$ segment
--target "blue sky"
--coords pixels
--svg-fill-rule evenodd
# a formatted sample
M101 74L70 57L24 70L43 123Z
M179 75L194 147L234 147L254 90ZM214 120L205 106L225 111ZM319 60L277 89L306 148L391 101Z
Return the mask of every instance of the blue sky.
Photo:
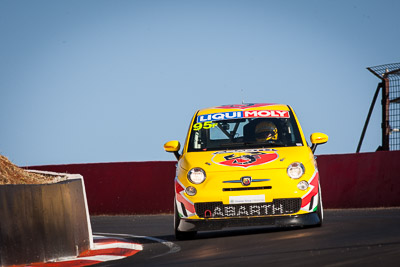
M175 139L184 142L190 119L197 109L224 104L247 103L279 103L290 104L296 112L307 137L313 132L323 132L329 135L330 141L317 149L317 154L355 153L364 122L378 81L365 67L400 62L398 51L400 40L399 1L344 1L174 1L100 1L40 1L0 0L0 153L19 166L78 163L168 160L174 160L174 156L163 151L164 142ZM378 102L372 117L361 152L373 152L380 143L380 106Z

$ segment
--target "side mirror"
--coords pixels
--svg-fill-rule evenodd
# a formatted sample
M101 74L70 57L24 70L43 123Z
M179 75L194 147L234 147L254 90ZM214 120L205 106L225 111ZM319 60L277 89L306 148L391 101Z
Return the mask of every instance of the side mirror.
M314 153L316 149L317 145L326 143L328 140L328 136L326 134L322 133L312 133L310 137L312 145L311 148L312 152Z
M174 153L175 157L179 160L180 155L178 151L179 151L180 147L180 142L175 140L171 141L170 141L164 144L164 149L166 152L170 152Z

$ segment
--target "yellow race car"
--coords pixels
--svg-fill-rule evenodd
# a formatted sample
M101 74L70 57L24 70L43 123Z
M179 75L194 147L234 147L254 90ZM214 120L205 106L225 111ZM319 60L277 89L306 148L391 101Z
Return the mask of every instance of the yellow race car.
M175 182L175 221L174 225L176 238L181 239L193 238L199 230L216 230L232 226L254 226L265 225L288 226L320 226L323 220L323 210L317 165L313 153L317 145L328 141L328 136L321 133L312 133L311 138L312 147L308 146L297 118L291 107L287 105L262 103L218 106L197 111L192 119L183 150L179 154L180 146L179 141L168 141L163 148L168 152L173 152L178 160Z

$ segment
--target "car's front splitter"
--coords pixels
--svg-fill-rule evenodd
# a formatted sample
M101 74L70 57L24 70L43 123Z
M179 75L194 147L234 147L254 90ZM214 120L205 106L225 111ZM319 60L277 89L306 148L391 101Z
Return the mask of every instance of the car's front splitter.
M218 230L229 227L261 226L266 225L274 225L280 227L312 226L320 224L320 220L316 212L311 213L298 215L279 216L263 217L230 218L212 219L189 219L181 218L178 226L178 230L183 232L192 231L197 231Z

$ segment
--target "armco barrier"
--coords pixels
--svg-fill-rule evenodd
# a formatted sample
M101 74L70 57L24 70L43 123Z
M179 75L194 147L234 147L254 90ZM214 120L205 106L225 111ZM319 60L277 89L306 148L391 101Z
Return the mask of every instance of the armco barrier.
M82 177L52 184L34 185L0 185L0 266L27 264L34 262L44 262L70 256L76 256L90 248L92 241L91 228L84 197L84 189Z
M169 213L173 211L175 165L176 161L155 161L150 162L99 163L87 164L53 165L28 167L43 170L73 173L80 173L85 177L85 181L90 214L146 214ZM317 157L321 180L322 195L325 208L355 208L400 206L400 187L398 182L400 175L396 170L400 164L400 151L331 155L322 155Z

